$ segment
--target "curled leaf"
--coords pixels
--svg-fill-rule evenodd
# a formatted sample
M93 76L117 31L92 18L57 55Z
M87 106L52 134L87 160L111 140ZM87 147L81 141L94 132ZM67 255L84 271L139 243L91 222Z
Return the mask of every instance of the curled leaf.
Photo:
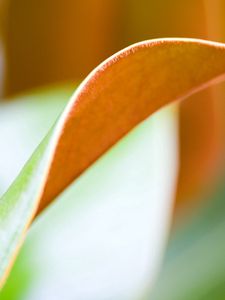
M139 123L145 119L157 110L173 101L182 99L195 92L222 78L225 72L225 48L223 44L191 39L159 39L136 44L121 51L104 62L92 72L78 88L64 112L5 195L0 200L0 243L1 247L0 260L0 275L3 282L9 268L23 240L26 231L35 214L45 207L76 178L109 148Z
M163 40L154 40L137 44L120 52L102 64L90 74L77 91L56 127L56 146L43 190L40 209L46 205L105 151L119 139L140 122L165 105L171 102L185 97L207 86L211 80L223 74L225 62L225 52L224 45L194 40L176 39L167 39ZM63 165L63 177L61 173Z

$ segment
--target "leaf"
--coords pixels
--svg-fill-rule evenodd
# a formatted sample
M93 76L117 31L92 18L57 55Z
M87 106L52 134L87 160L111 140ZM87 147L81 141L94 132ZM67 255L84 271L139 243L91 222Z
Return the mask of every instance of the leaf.
M72 184L58 199L32 226L27 239L17 262L0 296L0 300L37 299L105 299L109 294L112 299L137 299L154 280L166 239L176 181L177 165L177 142L176 111L172 108L167 108L146 121L124 138L108 152L77 181Z
M225 69L225 46L222 44L198 40L184 39L164 39L143 42L132 46L116 54L97 67L85 80L78 89L60 118L38 148L8 191L0 200L0 236L1 254L0 275L3 282L15 256L24 238L28 227L37 212L39 212L99 157L130 130L161 107L175 100L181 99L207 86L216 80L222 79Z
M130 0L118 1L110 0L106 1L102 0L64 1L56 4L54 0L46 0L42 3L36 0L20 3L14 0L4 8L5 21L3 25L5 54L7 55L7 64L5 70L5 93L11 93L26 88L48 82L64 80L66 78L83 78L92 68L109 55L122 48L137 41L151 38L171 36L184 36L202 38L208 38L208 23L205 12L206 1L198 1L192 0L184 2L174 0L172 6L170 1L161 0L155 1L144 0L138 1ZM204 91L180 107L180 172L177 195L177 204L178 212L185 205L184 200L190 199L188 195L201 192L205 185L211 183L208 175L215 171L220 153L218 145L218 132L221 128L216 121L221 120L221 114L215 109L212 94L208 91ZM192 170L198 161L199 169L193 174ZM213 3L209 11L215 10L217 4ZM30 35L30 27L34 32ZM81 58L85 52L85 60ZM30 26L23 26L29 22ZM210 130L207 125L210 121ZM23 68L23 76L20 75ZM214 25L219 22L213 22Z

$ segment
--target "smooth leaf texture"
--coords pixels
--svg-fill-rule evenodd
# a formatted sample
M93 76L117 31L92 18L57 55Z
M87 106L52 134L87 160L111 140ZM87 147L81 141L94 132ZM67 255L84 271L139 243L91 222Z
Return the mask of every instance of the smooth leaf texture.
M36 212L41 210L47 205L64 189L100 156L130 130L161 107L175 100L181 99L207 86L215 80L222 79L225 69L225 48L224 44L205 42L200 40L182 39L164 39L143 42L129 47L110 58L94 70L81 85L76 92L64 112L5 195L0 199L0 213L1 217L0 224L1 233L0 237L1 255L0 274L3 280L19 246L22 242L26 231Z
M57 200L32 226L28 237L13 271L0 295L0 299L22 300L29 299L93 299L105 299L109 297L113 299L138 299L154 281L165 244L171 214L176 182L177 164L177 142L176 111L169 108L157 114L143 123L122 140L109 151L77 181L72 184Z

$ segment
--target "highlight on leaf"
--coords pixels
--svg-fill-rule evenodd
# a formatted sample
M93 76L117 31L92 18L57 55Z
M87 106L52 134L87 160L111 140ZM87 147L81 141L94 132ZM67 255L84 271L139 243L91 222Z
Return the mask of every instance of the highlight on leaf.
M89 75L78 88L65 110L9 189L0 200L0 239L1 243L0 266L0 274L3 284L20 246L24 239L27 230L35 215L52 202L56 197L60 193L107 150L137 125L161 108L175 101L180 100L216 82L223 80L225 72L225 44L192 39L160 39L138 43L123 50L106 60Z

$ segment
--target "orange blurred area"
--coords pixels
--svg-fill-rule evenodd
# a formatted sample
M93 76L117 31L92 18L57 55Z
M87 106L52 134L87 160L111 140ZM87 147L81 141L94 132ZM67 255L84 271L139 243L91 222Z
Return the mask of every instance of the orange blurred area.
M23 0L21 1L9 1L5 9L6 18L4 24L4 39L6 62L5 93L9 94L23 90L31 87L69 79L81 79L106 57L112 54L111 48L112 38L111 29L113 22L113 8L110 1L96 0L85 1L35 0L31 1Z

